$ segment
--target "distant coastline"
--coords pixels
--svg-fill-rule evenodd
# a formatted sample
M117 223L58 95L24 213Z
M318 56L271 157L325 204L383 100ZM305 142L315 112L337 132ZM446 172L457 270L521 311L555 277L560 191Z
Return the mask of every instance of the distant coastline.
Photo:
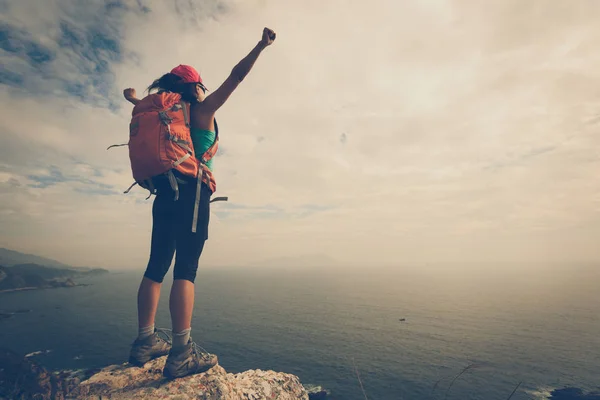
M0 290L0 293L4 293L20 291L33 290L41 289L38 287L23 287L21 288L8 289Z
M83 278L107 274L108 270L97 268L93 269L85 268L71 268L49 267L32 263L9 266L11 267L0 266L0 293L8 293L29 290L33 290L57 288L67 288L81 286L87 286L87 284L76 283L74 279Z
M9 289L0 289L0 294L5 293L24 291L35 290L49 289L60 288L79 287L84 286L89 286L89 284L80 284L74 283L76 284L70 285L66 284L62 285L57 284L48 286L38 286L24 287Z

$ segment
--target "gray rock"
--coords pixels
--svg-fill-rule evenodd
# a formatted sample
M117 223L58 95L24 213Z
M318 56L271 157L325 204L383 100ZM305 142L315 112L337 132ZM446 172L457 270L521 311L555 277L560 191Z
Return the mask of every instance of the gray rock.
M274 371L250 370L237 374L227 373L219 364L206 372L170 381L162 377L162 370L167 356L148 362L144 367L139 368L126 364L110 366L101 370L85 380L80 382L67 398L72 399L98 399L99 396L117 400L121 399L144 398L182 400L192 399L229 400L246 399L250 400L267 399L292 400L308 400L308 393L300 382L298 377L293 375Z
M309 400L309 394L295 375L267 370L250 370L236 374L227 373L219 364L206 372L170 381L162 377L162 372L167 356L149 362L143 367L135 367L127 363L94 370L65 371L54 373L47 370L31 360L20 356L6 349L0 349L0 399L27 399L84 400L112 399L116 400L129 399L160 399L183 400L193 399L218 400L262 400L267 399L290 400Z

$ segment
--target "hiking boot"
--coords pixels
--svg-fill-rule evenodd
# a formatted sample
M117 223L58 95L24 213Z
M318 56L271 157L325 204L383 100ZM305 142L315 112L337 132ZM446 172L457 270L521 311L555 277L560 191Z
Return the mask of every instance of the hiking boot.
M190 339L188 344L181 348L171 350L168 357L163 371L163 375L170 379L178 378L207 371L218 363L218 359L216 355L207 352Z
M144 364L153 359L169 354L171 347L171 342L169 336L164 331L155 329L153 334L143 339L137 339L133 342L129 358L129 363L139 367L143 366ZM165 333L169 339L166 340L159 336L158 332Z

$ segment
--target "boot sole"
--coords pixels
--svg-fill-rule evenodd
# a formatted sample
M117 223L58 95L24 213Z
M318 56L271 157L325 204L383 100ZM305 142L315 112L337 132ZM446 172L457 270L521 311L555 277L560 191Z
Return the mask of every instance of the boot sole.
M148 361L143 361L130 357L128 361L129 363L137 367L143 367L146 363L150 361L150 359L146 360Z

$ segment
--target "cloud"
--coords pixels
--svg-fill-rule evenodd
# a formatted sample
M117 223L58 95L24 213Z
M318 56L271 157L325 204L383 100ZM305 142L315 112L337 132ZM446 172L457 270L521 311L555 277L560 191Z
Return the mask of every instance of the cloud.
M1 83L22 89L31 95L56 97L67 96L74 97L81 101L97 104L104 107L113 106L110 99L114 76L111 72L111 65L122 61L123 57L121 46L122 34L125 16L135 11L139 11L139 7L131 7L124 2L116 1L109 2L95 1L74 4L70 2L51 0L41 6L38 2L27 0L8 4L0 26L0 39L3 51L3 62L6 71Z
M305 254L324 253L344 263L406 263L422 261L497 261L600 260L595 238L600 234L600 158L598 151L600 57L595 50L600 43L600 5L589 1L565 8L560 1L505 2L494 4L440 0L401 2L306 1L296 4L268 0L222 1L92 1L76 3L57 0L43 2L5 2L0 27L3 69L1 83L0 241L2 245L78 264L144 268L148 256L151 202L140 188L123 194L132 181L126 147L105 151L110 144L126 142L131 106L120 98L123 87L136 87L140 93L154 79L181 62L195 65L213 91L259 39L263 26L275 28L279 36L218 115L223 148L215 162L218 195L229 195L230 202L213 204L210 238L202 264L242 264Z

